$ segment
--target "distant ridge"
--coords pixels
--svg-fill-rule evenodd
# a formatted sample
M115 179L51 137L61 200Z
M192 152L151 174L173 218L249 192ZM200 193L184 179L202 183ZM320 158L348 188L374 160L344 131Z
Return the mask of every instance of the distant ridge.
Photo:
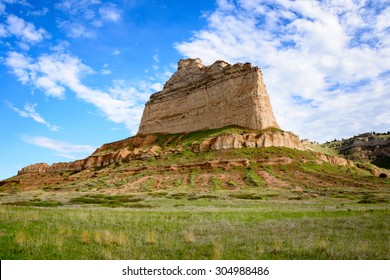
M379 167L390 169L390 132L382 133L369 132L367 133L363 133L356 136L351 137L347 139L337 140L326 142L323 146L335 149L342 155L351 160L367 162L371 162Z

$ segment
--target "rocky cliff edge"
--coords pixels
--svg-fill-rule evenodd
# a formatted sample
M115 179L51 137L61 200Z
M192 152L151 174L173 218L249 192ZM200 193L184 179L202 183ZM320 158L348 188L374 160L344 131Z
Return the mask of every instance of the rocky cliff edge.
M209 136L199 138L187 141L182 139L191 139L191 134L171 135L152 134L144 135L139 135L123 140L105 144L99 148L90 156L84 159L69 162L55 163L51 165L44 163L32 164L21 169L17 175L28 173L41 173L65 171L81 171L89 168L104 167L114 163L153 158L157 158L171 154L181 153L186 150L194 152L203 152L234 149L244 148L279 147L284 147L302 150L306 149L305 145L301 142L297 136L290 132L265 130L261 132L248 130L248 132L238 133L221 133L215 136L211 131Z

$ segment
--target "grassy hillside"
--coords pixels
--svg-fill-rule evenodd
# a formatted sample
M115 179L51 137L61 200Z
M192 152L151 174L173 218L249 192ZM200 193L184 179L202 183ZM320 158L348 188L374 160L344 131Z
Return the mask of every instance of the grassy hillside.
M230 127L226 129L194 133L186 135L159 135L157 139L166 149L176 149L174 153L161 153L160 157L113 164L103 168L86 169L80 172L58 172L42 174L34 173L16 176L0 184L0 259L390 259L390 180L372 175L368 168L332 165L322 161L313 152L284 148L246 148L196 153L187 148L194 143L217 133L243 132L242 128Z

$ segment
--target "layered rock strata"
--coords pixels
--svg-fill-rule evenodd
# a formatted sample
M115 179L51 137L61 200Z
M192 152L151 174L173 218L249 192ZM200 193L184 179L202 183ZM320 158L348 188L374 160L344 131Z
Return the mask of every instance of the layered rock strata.
M355 160L374 160L377 158L386 158L390 159L390 138L389 134L382 134L366 133L351 138L346 140L338 147L335 148L348 158Z
M180 137L176 138L175 142L170 146L166 143L158 144L158 137L152 134L150 135L140 135L116 142L105 144L94 152L92 155L84 159L70 162L55 163L51 165L43 163L33 164L23 168L18 173L18 175L29 173L41 173L65 171L81 171L88 168L103 167L118 162L128 162L132 160L154 158L171 154L175 154L183 152L183 148L180 144ZM232 133L228 134L222 134L212 137L206 138L197 143L193 143L190 148L194 152L202 152L235 149L247 147L287 147L302 150L307 149L302 143L297 136L290 132L279 131L275 132L265 131L267 132L255 133L255 132L239 134Z
M305 145L301 142L297 136L290 132L286 132L282 131L278 132L270 132L258 133L236 134L233 133L229 134L223 134L216 137L204 139L200 144L193 145L193 151L198 152L212 151L234 149L248 147L252 148L257 147L286 147L301 150L306 150Z
M249 63L239 63L231 65L223 61L217 61L210 66L203 65L200 59L181 59L178 64L178 69L166 83L161 91L152 95L146 104L139 129L138 134L163 133L178 133L219 128L229 125L235 125L257 130L261 130L270 127L280 128L273 113L269 97L263 79L262 72L258 67L254 67Z

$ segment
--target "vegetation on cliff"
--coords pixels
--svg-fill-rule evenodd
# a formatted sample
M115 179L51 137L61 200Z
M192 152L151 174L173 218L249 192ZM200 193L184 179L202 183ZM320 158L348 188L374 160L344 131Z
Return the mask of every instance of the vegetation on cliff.
M80 170L61 170L49 172L27 172L0 182L0 255L1 259L389 259L390 213L390 180L373 174L372 170L338 157L324 155L313 151L278 147L256 147L243 145L239 148L233 148L238 136L285 133L279 130L253 131L237 127L195 132L188 134L141 136L103 145L94 155L108 155L122 151L132 143L134 149L149 151L151 147L159 147L154 156L114 162L105 166L93 166ZM222 149L210 149L200 152L197 145L219 138L233 140L231 149L217 141ZM230 139L225 135L238 135Z

